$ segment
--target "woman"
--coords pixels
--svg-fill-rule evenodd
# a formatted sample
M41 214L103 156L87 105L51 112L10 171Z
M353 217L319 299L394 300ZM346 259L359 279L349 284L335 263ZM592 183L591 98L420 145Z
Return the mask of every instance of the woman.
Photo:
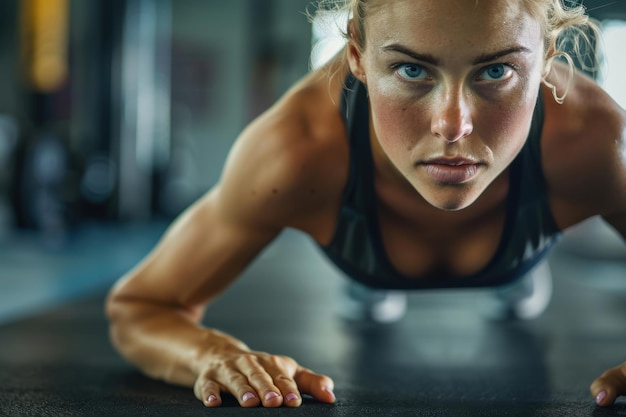
M208 407L221 405L221 391L233 394L243 406L300 406L302 394L309 394L322 402L334 402L332 379L299 366L293 359L254 351L230 335L199 325L206 305L230 284L263 247L287 227L303 230L319 243L334 261L355 279L383 289L500 285L520 278L541 259L563 230L597 214L626 236L626 165L622 151L626 137L626 114L591 80L552 59L559 54L556 38L564 29L586 25L581 9L564 10L559 0L521 0L513 2L493 0L354 0L347 3L352 14L345 51L325 67L308 75L242 133L232 150L219 183L175 222L154 251L112 289L107 304L113 342L120 353L149 375L173 383L193 386L196 396ZM599 405L607 405L626 392L626 364L609 370L591 384L591 392Z

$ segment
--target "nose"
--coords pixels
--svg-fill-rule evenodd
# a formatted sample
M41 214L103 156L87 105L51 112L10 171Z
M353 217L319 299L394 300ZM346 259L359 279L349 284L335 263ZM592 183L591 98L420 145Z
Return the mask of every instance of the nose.
M451 143L459 140L470 135L473 130L473 126L471 114L471 109L467 99L461 90L457 92L446 92L438 99L438 103L434 105L434 113L431 122L431 131L437 137L442 138Z

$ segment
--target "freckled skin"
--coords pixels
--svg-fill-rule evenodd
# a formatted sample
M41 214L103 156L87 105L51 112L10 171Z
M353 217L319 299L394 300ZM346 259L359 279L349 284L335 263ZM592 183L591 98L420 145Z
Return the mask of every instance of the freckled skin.
M528 133L540 85L543 66L543 45L538 24L515 2L480 1L475 8L474 3L453 0L423 2L424 7L417 8L409 1L396 1L375 10L366 23L366 47L360 56L353 57L351 63L353 71L367 86L371 109L372 135L381 147L377 158L387 159L408 182L433 206L447 210L459 210L472 204L507 167L522 147ZM480 174L469 183L449 185L433 181L417 163L426 159L441 156L470 158L481 162ZM478 82L477 77L488 63L474 65L472 61L476 56L494 52L510 46L524 46L529 52L507 56L496 62L510 60L520 68L504 83ZM403 80L391 66L398 63L419 64L430 74L427 83ZM438 59L437 65L427 65L401 53L381 51L388 44L399 44L413 51L434 56ZM502 27L509 21L517 23L502 31ZM403 31L388 31L389 27L402 27ZM428 24L436 17L438 25ZM459 7L465 7L464 13L457 12ZM468 45L460 51L458 45Z
M525 142L544 68L539 26L518 8L527 1L485 0L369 0L365 48L361 50L353 43L326 66L304 77L271 108L247 127L233 146L219 182L175 221L154 250L116 284L106 300L111 339L118 351L147 375L194 389L194 395L208 407L220 407L222 391L231 393L243 407L300 407L303 394L326 403L335 402L332 379L299 365L294 358L255 351L233 336L201 325L207 305L217 298L285 227L301 230L323 246L333 241L349 175L350 151L338 99L349 68L368 88L371 107L373 178L382 244L395 268L408 277L436 276L439 272L465 278L484 268L496 252L505 223L508 185L507 167ZM626 140L626 114L592 79L575 73L565 102L558 104L552 100L547 86L541 89L545 99L544 126L540 141L546 197L557 226L563 230L593 216L601 216L626 238L626 165L623 157ZM626 363L606 371L591 386L591 392L601 406L611 405L619 395L626 394ZM566 90L567 68L555 62L546 78L561 94ZM460 157L472 167L460 175L444 157ZM517 46L517 53L493 58L493 53ZM495 72L485 71L496 62L500 65ZM491 78L507 67L503 77Z

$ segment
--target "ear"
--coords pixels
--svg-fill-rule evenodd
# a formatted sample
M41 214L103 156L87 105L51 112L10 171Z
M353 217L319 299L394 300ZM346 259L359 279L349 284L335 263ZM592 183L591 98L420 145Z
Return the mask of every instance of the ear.
M347 58L350 70L355 77L364 84L366 84L366 79L363 62L363 56L361 48L358 44L355 37L354 27L354 23L352 20L349 24L349 39L347 45Z
M556 56L556 42L557 41L553 40L550 45L545 55L542 77L545 80L551 72L554 59Z

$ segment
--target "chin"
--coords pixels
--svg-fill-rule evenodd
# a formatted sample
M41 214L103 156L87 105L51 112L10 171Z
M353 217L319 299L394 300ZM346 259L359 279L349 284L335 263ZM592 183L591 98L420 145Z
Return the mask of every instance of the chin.
M433 206L439 209L446 211L457 211L462 210L468 207L472 204L472 202L468 203L462 202L447 202L444 204L433 204Z
M415 189L427 203L436 208L445 211L457 211L465 209L477 202L487 189L484 181L475 180L466 183L456 184L447 184L435 183L431 181L416 181L413 185Z
M472 205L476 201L478 197L470 196L462 192L458 192L453 195L445 196L432 196L432 198L425 198L427 202L436 208L446 211L457 211L462 210Z

